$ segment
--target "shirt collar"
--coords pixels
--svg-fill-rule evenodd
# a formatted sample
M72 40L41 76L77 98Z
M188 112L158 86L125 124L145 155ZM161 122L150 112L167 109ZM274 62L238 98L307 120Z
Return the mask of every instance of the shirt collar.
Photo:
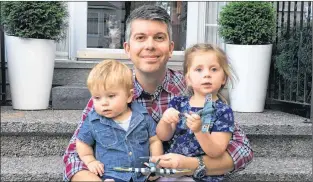
M135 101L132 101L131 106L132 111L135 111L142 114L148 114L148 112L145 107L142 106L142 105Z
M173 76L170 70L167 67L166 72L166 73L161 85L157 87L159 87L162 86L160 87L166 91L166 92L171 93L172 93L171 89L170 89L173 85L172 81L171 80L171 79ZM139 97L142 93L144 91L140 84L139 83L136 78L135 71L133 70L134 92L134 96L133 98L135 99ZM156 90L158 90L157 88Z

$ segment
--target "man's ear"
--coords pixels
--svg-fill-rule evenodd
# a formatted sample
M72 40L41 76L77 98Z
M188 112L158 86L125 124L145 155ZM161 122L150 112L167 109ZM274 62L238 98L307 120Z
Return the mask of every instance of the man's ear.
M124 42L123 45L125 51L128 56L129 60L130 58L130 46L128 42Z
M131 103L134 95L134 89L130 89L129 96L127 99L127 103Z
M169 47L170 45L169 50L170 50L169 52L169 56L171 59L174 49L174 43L175 42L171 41Z

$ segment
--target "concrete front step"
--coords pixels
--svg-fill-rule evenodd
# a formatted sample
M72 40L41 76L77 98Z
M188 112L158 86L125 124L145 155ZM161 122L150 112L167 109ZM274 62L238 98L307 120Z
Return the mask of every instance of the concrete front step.
M81 85L86 86L86 81L89 73L92 68L98 63L104 59L79 59L79 61L63 60L56 60L54 68L54 72L53 77L52 86L69 85ZM177 70L182 70L182 61L180 60L172 60L174 61L169 61L167 65L170 69ZM7 95L6 97L9 102L11 99L11 92L9 84L7 84L6 91L7 89ZM124 63L130 68L134 67L130 60L122 60L120 59L118 60ZM6 71L6 77L7 83L9 83L8 75L8 71ZM1 77L2 75L0 73L0 84L1 82ZM76 98L80 98L82 96L77 95L78 97ZM68 108L71 109L76 109L74 108Z
M1 156L48 156L54 155L61 156L77 126L82 112L81 110L54 110L32 111L22 111L14 110L10 107L1 107ZM311 123L308 123L308 119L301 117L277 111L272 111L268 110L263 113L235 113L235 118L243 129L247 134L257 157L312 157L312 136Z
M245 181L249 182L256 181L294 181L292 182L299 181L303 182L306 181L312 181L312 158L286 158L282 159L276 158L270 158L256 157L250 165L244 170L229 176L226 181Z
M70 109L70 110L77 109L83 109L85 108L87 103L91 97L90 93L87 87L81 86L60 86L56 87L53 87L51 91L52 101L52 108L55 109L65 109L63 110Z
M312 181L312 163L311 159L307 158L284 158L286 159L268 158L256 157L252 163L244 170L234 174L227 177L227 181L250 181L248 182L257 181ZM22 157L1 157L1 181L43 181L41 180L50 181L61 181L64 167L62 161L62 157L58 156L42 157L37 157L26 156Z
M59 136L50 135L32 136L25 135L15 136L14 135L10 136L6 136L1 136L1 156L11 157L30 156L39 156L37 157L51 156L55 155L56 156L61 156L63 155L67 145L68 145L70 138L70 136L63 135Z
M69 133L68 135L62 135L58 136L52 135L35 135L31 136L27 135L11 135L1 136L1 156L46 156L55 155L62 156L69 141L71 137ZM255 156L262 157L270 156L273 157L312 157L312 138L308 136L300 136L296 137L292 136L259 136L247 135L250 140Z

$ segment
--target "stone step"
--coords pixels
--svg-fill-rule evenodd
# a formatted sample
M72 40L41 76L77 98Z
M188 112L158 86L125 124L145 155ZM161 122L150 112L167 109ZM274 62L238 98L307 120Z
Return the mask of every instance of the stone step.
M256 181L294 181L292 182L299 181L303 182L306 181L312 181L312 158L285 158L281 159L279 158L275 158L255 157L251 164L249 164L245 170L239 172L227 177L227 181L245 181L249 182Z
M1 136L1 156L48 156L53 155L62 156L67 146L71 136L67 135L56 136L52 135L30 136L26 135L12 136L9 135L5 136ZM308 136L306 137L300 137L294 138L294 136L264 136L260 137L248 135L248 137L250 140L255 156L262 157L270 156L273 157L312 157L312 138Z
M229 176L228 176L226 181L250 181L248 182L257 181L312 181L312 160L309 158L284 158L286 159L270 158L256 157L250 165L244 170ZM58 156L40 157L25 156L23 157L1 157L1 181L42 181L43 179L46 181L60 181L62 180L64 165L63 167L62 157Z
M75 85L79 85L86 86L86 81L89 73L92 68L98 63L104 59L79 59L79 61L63 60L56 60L54 68L54 72L53 76L52 87L59 86ZM169 62L168 61L167 67L174 70L182 70L182 62L178 60L174 60ZM9 82L8 72L6 69L6 79L7 83L8 83L6 88L7 92L6 91L7 95L6 97L7 101L11 101L11 92ZM134 67L133 66L132 62L128 60L124 60L120 59L119 61L123 62L124 63L130 68ZM0 85L2 80L1 78L2 76L0 73ZM77 95L77 99L81 98L81 96ZM75 108L67 108L70 109L77 109ZM80 106L83 107L85 106Z
M71 109L69 110L78 109L84 109L87 103L91 97L89 90L84 86L75 86L71 85L73 86L61 86L53 87L51 91L52 103L52 108L55 109L62 110Z
M58 110L64 110L83 109L86 105L86 104L91 97L91 96L88 89L85 85L85 84L80 83L76 83L71 85L58 86L54 86L51 91L51 94L52 108ZM228 92L226 87L222 92L227 99L228 97Z
M61 156L69 142L70 138L78 125L82 111L80 110L54 110L32 111L22 111L14 110L10 107L1 107L1 156L45 156L54 155ZM311 124L308 119L294 115L277 111L267 110L262 113L235 113L235 117L241 127L246 133L251 142L253 148L255 152L255 156L262 157L312 157L312 133Z
M63 168L64 168L61 156L57 156L35 157L31 156L17 157L5 157L1 156L1 181L61 181L62 179Z

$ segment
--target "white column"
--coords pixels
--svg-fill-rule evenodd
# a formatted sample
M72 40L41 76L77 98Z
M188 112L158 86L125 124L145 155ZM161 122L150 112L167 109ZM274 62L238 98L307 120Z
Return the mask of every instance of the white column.
M77 52L78 50L87 48L87 16L88 2L68 2L69 6L69 42L70 46L69 55L70 59L73 60L76 58Z
M206 9L206 2L188 2L187 17L187 27L186 46L187 48L192 45L198 43L203 43L205 39L205 29L206 13L205 15Z

